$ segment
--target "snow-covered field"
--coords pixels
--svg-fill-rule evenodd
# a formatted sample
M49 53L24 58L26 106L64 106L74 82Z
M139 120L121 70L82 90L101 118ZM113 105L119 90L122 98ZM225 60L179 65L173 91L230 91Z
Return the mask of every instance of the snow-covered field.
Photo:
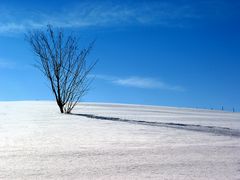
M0 179L100 179L180 179L184 180L193 179L240 179L240 113L231 113L216 111L151 106L108 104L95 104L89 103L81 104L74 110L73 115L64 115L60 114L54 102L36 102L0 102Z

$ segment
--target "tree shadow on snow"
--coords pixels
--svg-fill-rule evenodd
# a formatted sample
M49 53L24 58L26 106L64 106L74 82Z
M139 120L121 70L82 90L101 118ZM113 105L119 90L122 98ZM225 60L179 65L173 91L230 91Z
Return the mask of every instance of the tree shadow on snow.
M79 116L88 118L93 119L97 119L107 121L112 121L129 123L134 124L151 126L162 127L172 128L185 130L201 132L210 133L218 135L228 136L235 137L240 137L240 131L236 129L227 128L225 127L209 126L205 126L192 124L174 123L168 122L170 123L162 122L151 121L133 120L125 119L114 117L98 116L100 115L89 114L71 113L71 115Z

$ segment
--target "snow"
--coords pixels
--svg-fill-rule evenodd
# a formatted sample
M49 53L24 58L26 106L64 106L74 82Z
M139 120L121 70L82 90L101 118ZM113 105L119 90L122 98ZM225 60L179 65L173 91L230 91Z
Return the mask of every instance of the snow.
M181 179L240 179L240 113L233 113L218 111L165 107L117 104L80 103L71 115L60 114L54 102L35 101L23 101L21 102L0 102L0 179Z

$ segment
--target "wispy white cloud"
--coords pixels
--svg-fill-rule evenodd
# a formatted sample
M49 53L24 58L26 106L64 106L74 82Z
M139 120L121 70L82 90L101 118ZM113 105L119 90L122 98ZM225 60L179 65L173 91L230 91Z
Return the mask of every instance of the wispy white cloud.
M169 3L152 2L153 1L148 3L135 3L131 5L128 5L125 3L118 4L109 2L102 3L98 2L90 3L84 2L71 7L69 5L67 8L57 9L53 11L49 12L46 10L36 11L32 10L16 9L11 9L4 7L0 8L0 33L4 33L23 32L27 30L27 29L40 28L49 24L60 27L71 27L76 28L94 26L101 26L124 25L134 24L147 25L177 26L181 26L183 21L187 19L192 19L199 18L199 15L194 12L192 8L187 5L177 5Z
M180 91L185 91L185 89L183 87L179 86L171 85L165 82L161 81L158 80L154 78L150 78L134 76L123 78L113 76L99 75L98 75L93 76L97 79L99 79L107 81L117 85L129 87L139 88L146 89L159 89L163 90Z
M16 63L6 60L2 59L0 59L0 69L12 69L16 68Z

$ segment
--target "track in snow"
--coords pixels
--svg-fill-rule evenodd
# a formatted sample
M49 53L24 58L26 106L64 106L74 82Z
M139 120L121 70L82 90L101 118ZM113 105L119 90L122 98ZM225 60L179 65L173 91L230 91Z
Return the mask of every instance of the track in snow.
M155 126L173 128L187 130L200 132L211 133L219 135L229 136L236 137L240 137L240 131L236 129L227 128L225 127L209 126L205 126L192 124L174 123L157 122L145 121L139 120L135 120L123 119L114 117L98 116L91 114L82 114L72 113L72 115L75 115L89 118L94 119L106 120L111 121L125 122L135 124L146 125L151 126Z

